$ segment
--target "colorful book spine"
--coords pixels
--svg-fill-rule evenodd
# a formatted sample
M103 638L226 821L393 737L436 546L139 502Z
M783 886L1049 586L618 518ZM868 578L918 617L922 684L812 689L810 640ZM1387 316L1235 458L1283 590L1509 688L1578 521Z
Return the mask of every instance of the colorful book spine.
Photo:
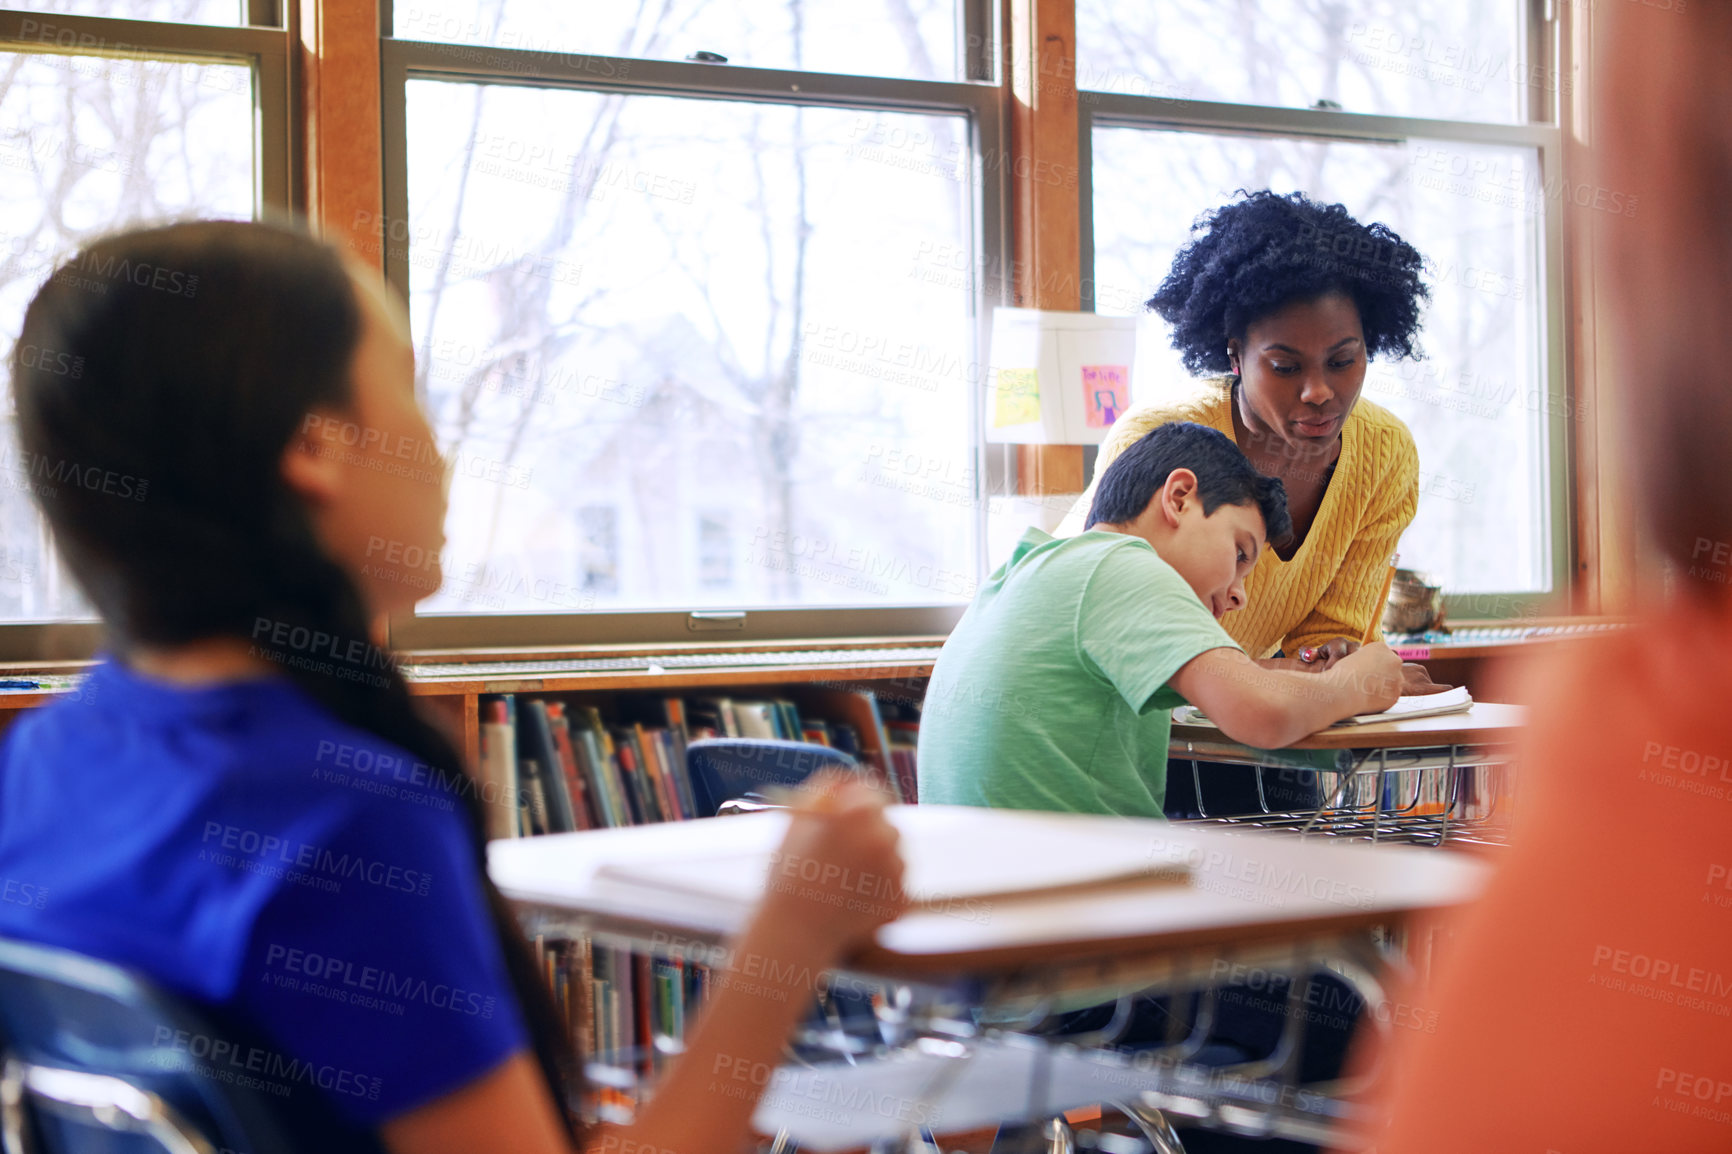
M480 703L481 722L479 727L481 791L484 812L486 836L491 839L521 836L520 809L520 793L516 760L516 738L511 716L512 701L508 698L483 698Z
M538 836L550 832L548 821L548 807L539 768L533 759L520 759L519 764L523 787L523 807L521 811L521 821L526 836Z
M569 722L562 703L548 701L546 708L548 722L569 795L576 829L583 830L595 828L599 825L587 782L578 762L571 738Z
M656 800L665 820L684 820L688 815L681 808L654 732L637 723L632 728L634 748L640 755L654 786Z
M575 731L576 740L574 746L598 807L602 826L616 828L629 824L622 802L617 796L612 771L607 764L604 750L596 732L584 725Z
M697 812L694 791L691 784L687 759L687 744L690 739L685 702L677 697L667 697L662 700L663 716L666 723L665 742L669 750L669 764L673 771L674 779L681 801L682 810L689 815L695 816Z
M573 805L562 762L553 739L546 704L539 700L530 700L522 703L519 718L519 750L523 765L532 769L529 774L535 782L547 807L546 829L550 832L568 832L576 829Z
M633 1039L632 1054L634 1067L640 1078L646 1082L654 1076L655 1030L654 1002L655 998L654 968L649 954L632 954L631 958L633 969Z
M616 749L596 706L577 706L577 714L582 717L594 751L597 771L613 802L614 826L641 824L642 815L619 765Z
M691 784L685 741L678 731L670 728L655 731L655 735L684 817L691 818L697 816L695 793Z
M887 719L883 723L889 739L888 751L894 791L902 802L911 804L917 802L917 765L918 721L899 718Z
M655 823L663 819L655 800L653 789L634 743L632 730L621 728L610 732L615 756L633 808L635 824Z

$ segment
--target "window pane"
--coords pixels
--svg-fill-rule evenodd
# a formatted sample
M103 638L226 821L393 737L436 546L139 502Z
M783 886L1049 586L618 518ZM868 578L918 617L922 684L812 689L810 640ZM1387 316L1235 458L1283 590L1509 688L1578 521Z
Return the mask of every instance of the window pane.
M1094 214L1098 312L1141 316L1132 400L1138 403L1174 395L1186 379L1164 321L1143 309L1197 215L1233 199L1236 189L1296 190L1346 206L1361 222L1384 221L1430 260L1432 296L1420 337L1426 360L1371 364L1363 395L1401 416L1415 436L1422 470L1419 513L1400 545L1403 565L1429 571L1450 593L1543 591L1550 587L1546 422L1564 418L1544 386L1540 239L1544 213L1563 190L1541 184L1534 150L1418 141L1392 146L1231 137L1131 129L1102 129L1094 132Z
M8 362L27 304L52 268L86 241L121 227L188 215L251 218L254 204L252 79L250 68L91 57L0 53L0 363ZM88 608L61 570L30 496L31 486L55 483L16 446L8 393L0 475L0 621L38 621L90 616Z
M960 79L957 0L665 0L648 6L607 0L551 4L541 0L414 0L395 9L393 32L397 38L556 52L683 61L698 52L713 52L740 66L939 80Z
M963 600L973 592L975 500L971 432L972 298L949 281L917 278L921 253L971 254L973 184L965 118L421 81L408 84L410 299L420 375L443 444L456 460L443 589L423 610L466 613L749 606L927 604ZM903 474L907 461L945 463L946 477Z
M1103 0L1081 0L1077 8L1079 56L1076 85L1081 89L1160 97L1308 108L1325 99L1350 112L1501 122L1525 121L1532 91L1557 88L1558 76L1533 75L1524 64L1521 0L1241 0L1180 0L1135 4Z
M30 0L29 9L42 15L62 14L214 25L235 26L246 23L243 0ZM62 26L56 28L50 19L39 19L34 27L28 20L24 26L25 37L38 37L64 43L65 47L89 48L89 43L65 38L72 34Z

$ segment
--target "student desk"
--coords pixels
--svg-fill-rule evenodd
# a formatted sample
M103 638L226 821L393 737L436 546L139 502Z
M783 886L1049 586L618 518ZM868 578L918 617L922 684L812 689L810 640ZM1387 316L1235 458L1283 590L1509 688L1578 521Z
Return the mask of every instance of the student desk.
M1207 1069L1189 1061L1205 1040L1213 994L1205 992L1191 1035L1133 1057L1109 1049L1111 1030L1051 1045L1030 1033L1065 1010L1117 1000L1127 1016L1133 994L1211 991L1230 980L1329 971L1354 985L1383 1026L1396 1022L1378 979L1384 964L1369 931L1472 898L1484 880L1483 864L1464 857L1141 820L926 806L890 808L911 864L936 852L968 854L969 838L998 839L1055 860L1073 845L1132 865L1183 860L1193 866L1190 884L1122 878L1091 888L913 911L879 930L873 943L848 961L845 972L875 992L876 1033L836 1060L790 1064L777 1073L756 1121L767 1132L785 1129L805 1147L833 1150L907 1132L909 1117L942 1117L944 1130L1046 1117L1088 1102L1112 1101L1177 1113L1218 1127L1319 1141L1334 1134L1348 1107L1339 1087L1299 1087L1296 1057L1307 1017L1302 1005L1285 1020L1292 1044L1267 1061ZM772 851L786 826L785 813L762 814L494 842L489 845L489 872L535 933L588 936L638 950L720 963L719 946L745 923L745 907L596 876L601 866L705 858ZM940 1097L896 1122L869 1108L840 1122L838 1100L870 1100L875 1078ZM825 1110L808 1110L815 1078L824 1086ZM1294 980L1289 1005L1302 1001L1310 983ZM976 1059L973 1089L955 1071Z
M1233 741L1213 726L1174 724L1169 745L1169 773L1188 771L1199 779L1207 772L1199 763L1214 762L1253 767L1263 812L1241 817L1204 817L1204 821L1339 836L1434 845L1448 843L1503 844L1514 796L1513 747L1523 727L1523 709L1512 705L1476 701L1466 712L1364 725L1331 727L1280 750L1259 750ZM1267 785L1276 780L1288 783L1305 773L1316 773L1319 803L1314 809L1278 810L1267 803Z

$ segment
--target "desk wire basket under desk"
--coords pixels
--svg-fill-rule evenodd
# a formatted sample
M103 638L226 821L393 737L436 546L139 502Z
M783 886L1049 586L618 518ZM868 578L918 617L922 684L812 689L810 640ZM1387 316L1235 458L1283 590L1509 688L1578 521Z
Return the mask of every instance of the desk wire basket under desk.
M1249 767L1254 775L1258 811L1231 815L1209 814L1204 783L1215 757L1171 758L1168 771L1191 774L1201 816L1192 821L1392 844L1480 846L1507 846L1516 793L1514 755L1508 747L1447 746L1417 749L1374 749L1331 751L1323 756L1272 752L1257 760L1223 753L1218 760ZM1288 795L1314 779L1316 803L1312 807L1281 808L1270 800L1277 782Z
M1300 1061L1309 1022L1322 1019L1311 982L1329 974L1347 983L1325 1010L1363 1014L1366 1030L1387 1034L1395 1014L1381 978L1390 956L1365 934L1324 935L1301 942L1209 949L1124 966L1086 965L1013 975L1005 979L926 982L837 970L814 984L815 1008L795 1031L780 1067L756 1072L753 1084L763 1092L756 1118L775 1139L757 1144L758 1154L785 1154L794 1148L786 1128L866 1127L860 1141L814 1146L818 1150L869 1150L873 1154L933 1153L946 1120L977 1128L985 1118L957 1116L949 1096L958 1075L979 1066L971 1096L1001 1100L999 1150L1076 1150L1068 1126L1050 1120L1085 1100L1105 1107L1124 1129L1112 1148L1136 1154L1184 1154L1185 1147L1169 1121L1224 1132L1352 1149L1360 1145L1350 1123L1364 1114L1358 1100L1372 1082L1363 1074L1304 1081ZM589 1100L572 1104L595 1123L629 1123L665 1061L683 1051L683 1038L657 1024L646 1037L615 1033L599 1046L585 1047ZM524 910L525 927L539 943L578 943L583 956L607 949L720 968L729 961L726 947L705 948L679 935L624 933L552 910ZM1270 1053L1204 1061L1221 1001L1248 995L1222 992L1227 976L1240 974L1265 984L1279 980L1280 1039ZM1166 1037L1129 1045L1124 1038L1139 1002L1165 996L1173 1007ZM1111 1013L1089 1024L1072 1024L1071 1015L1086 1007L1110 1008ZM896 1138L882 1131L888 1102L902 1125ZM560 1000L579 998L576 987L566 987Z
M888 816L943 871L955 863L933 856L953 838L972 835L982 847L1046 845L1057 855L1095 848L1133 873L1085 895L1066 892L972 907L908 910L844 969L811 971L741 947L732 937L749 914L684 888L635 883L601 871L687 858L675 877L698 877L712 861L747 853L772 855L783 834L773 813L492 843L488 868L520 916L589 1076L573 1103L595 1122L630 1121L687 1041L689 1026L713 991L805 1002L791 1044L778 1059L712 1069L711 1093L755 1100L754 1125L769 1150L930 1152L942 1135L951 1154L984 1134L997 1152L1096 1148L1126 1154L1183 1154L1181 1131L1209 1130L1353 1149L1376 1071L1345 1068L1339 1060L1351 1031L1411 1028L1414 1014L1399 1001L1413 919L1472 897L1485 868L1460 856L1395 847L1376 849L1088 815L994 813L969 807L899 806ZM1151 852L1187 864L1188 886L1146 877ZM1100 1126L1073 1133L1065 1112L1091 1107Z

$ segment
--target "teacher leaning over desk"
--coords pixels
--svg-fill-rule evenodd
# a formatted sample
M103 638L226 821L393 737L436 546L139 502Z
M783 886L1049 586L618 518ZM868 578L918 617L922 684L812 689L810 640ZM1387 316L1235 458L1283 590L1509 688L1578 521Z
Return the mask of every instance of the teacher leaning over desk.
M1420 307L1430 294L1420 279L1423 256L1383 224L1361 225L1340 205L1321 205L1298 193L1283 196L1266 191L1249 194L1201 218L1148 306L1168 321L1187 370L1199 376L1193 396L1128 410L1114 423L1098 453L1095 482L1119 453L1159 424L1194 421L1229 435L1259 471L1284 481L1294 528L1289 541L1265 551L1246 582L1246 604L1222 619L1227 633L1264 666L1322 671L1358 646L1362 637L1378 638L1389 563L1418 503L1418 456L1411 435L1399 417L1360 396L1371 356L1415 357ZM1096 488L1094 481L1058 529L1059 537L1080 533ZM1404 665L1404 694L1442 691L1420 665Z

